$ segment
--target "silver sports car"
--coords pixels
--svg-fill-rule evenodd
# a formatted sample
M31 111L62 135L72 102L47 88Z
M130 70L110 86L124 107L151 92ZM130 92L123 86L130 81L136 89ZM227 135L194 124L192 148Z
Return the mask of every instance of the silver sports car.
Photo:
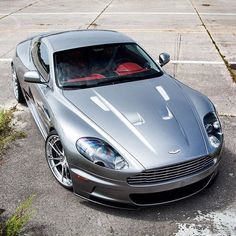
M16 52L11 65L14 93L18 102L26 102L45 140L45 153L47 162L52 173L58 182L67 189L72 189L75 194L91 201L106 205L117 207L135 207L152 205L170 202L190 196L205 188L217 174L223 143L223 135L220 122L213 104L207 97L183 84L179 81L165 73L161 67L170 61L168 53L161 53L157 64L135 41L121 33L113 31L97 30L81 30L41 34L19 43L16 48Z

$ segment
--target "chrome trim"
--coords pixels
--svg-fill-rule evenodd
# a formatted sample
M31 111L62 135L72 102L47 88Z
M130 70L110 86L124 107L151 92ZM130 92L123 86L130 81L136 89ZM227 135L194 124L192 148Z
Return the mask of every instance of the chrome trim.
M214 157L210 156L204 156L206 157L199 158L189 161L172 165L149 170L146 170L138 174L131 176L127 178L127 183L132 186L137 185L154 184L156 183L168 181L174 179L183 177L203 171L210 168L215 164Z

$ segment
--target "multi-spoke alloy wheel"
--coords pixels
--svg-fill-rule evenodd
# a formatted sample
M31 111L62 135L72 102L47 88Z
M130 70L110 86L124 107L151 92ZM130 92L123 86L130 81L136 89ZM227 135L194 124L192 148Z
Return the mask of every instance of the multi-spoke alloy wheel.
M72 187L72 181L70 175L68 163L65 154L62 144L58 135L55 131L52 131L49 135L46 141L45 150L46 148L46 158L50 168L53 174L60 184L66 188L71 189Z
M20 85L18 80L16 72L14 66L12 66L12 81L13 89L16 100L20 103L24 103L25 101Z

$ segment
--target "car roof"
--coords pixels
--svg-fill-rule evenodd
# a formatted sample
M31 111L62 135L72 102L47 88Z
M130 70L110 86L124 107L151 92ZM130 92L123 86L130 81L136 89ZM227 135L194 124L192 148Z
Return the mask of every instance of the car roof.
M119 32L108 30L78 30L74 31L69 31L46 34L42 35L42 38L46 38L48 40L52 47L55 52L60 51L68 50L70 49L91 46L102 45L106 44L125 43L134 43L134 40L133 40L127 36Z

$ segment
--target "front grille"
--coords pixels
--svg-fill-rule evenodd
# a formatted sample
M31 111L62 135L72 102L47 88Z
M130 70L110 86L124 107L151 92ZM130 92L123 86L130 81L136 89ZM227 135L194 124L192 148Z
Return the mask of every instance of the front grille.
M158 168L143 171L143 172L133 176L127 178L127 180L128 184L133 185L138 185L153 184L170 180L187 176L207 169L214 165L214 158L210 156L206 156L189 161L185 162Z
M165 203L182 199L193 195L197 193L206 187L212 179L213 175L211 175L203 179L190 185L171 190L167 191L154 193L134 194L130 194L130 199L136 204L140 205L161 204Z

